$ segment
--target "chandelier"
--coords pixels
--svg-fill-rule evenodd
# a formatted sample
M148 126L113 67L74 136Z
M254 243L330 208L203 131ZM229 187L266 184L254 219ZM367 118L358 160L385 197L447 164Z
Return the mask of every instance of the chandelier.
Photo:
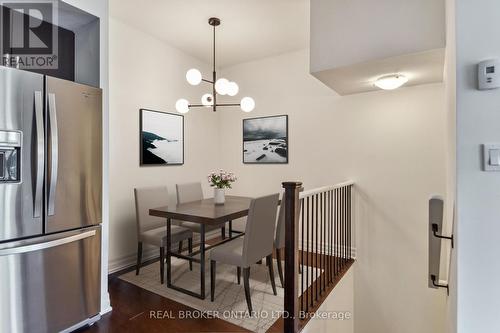
M217 96L219 95L224 96L225 95L233 97L237 95L239 91L239 86L234 82L230 81L225 78L217 78L216 67L216 27L220 25L220 18L213 17L208 20L209 25L213 26L213 65L212 80L204 79L200 71L194 68L187 71L186 76L188 83L194 86L198 85L203 82L210 84L212 86L211 93L204 94L201 98L201 104L190 104L188 100L184 99L179 99L176 103L176 108L179 113L187 113L192 108L204 107L211 108L215 112L217 111L217 107L232 107L239 106L245 112L251 112L255 107L255 101L250 97L246 97L242 98L240 103L217 103Z

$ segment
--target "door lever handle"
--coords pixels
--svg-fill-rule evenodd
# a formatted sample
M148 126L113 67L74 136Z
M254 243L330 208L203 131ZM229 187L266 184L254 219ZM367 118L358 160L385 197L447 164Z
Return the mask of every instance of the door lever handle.
M444 235L437 234L438 230L438 224L434 223L433 222L432 227L433 234L436 238L445 239L451 240L451 245L453 249L454 247L454 239L453 235L449 236L442 236Z
M436 279L436 275L431 275L431 280L434 287L441 288L445 288L447 291L448 296L449 294L449 286L448 284L444 285L437 283L436 284L437 277Z

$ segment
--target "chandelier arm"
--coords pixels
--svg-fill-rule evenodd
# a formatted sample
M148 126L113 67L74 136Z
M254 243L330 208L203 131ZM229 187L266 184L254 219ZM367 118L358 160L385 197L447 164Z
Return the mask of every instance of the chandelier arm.
M221 104L217 104L214 106L221 107L233 107L237 106L239 107L242 105L239 103L223 103ZM188 107L190 108L207 107L206 105L200 104L189 104Z
M208 83L213 84L215 83L211 80L206 79L202 79L202 81Z

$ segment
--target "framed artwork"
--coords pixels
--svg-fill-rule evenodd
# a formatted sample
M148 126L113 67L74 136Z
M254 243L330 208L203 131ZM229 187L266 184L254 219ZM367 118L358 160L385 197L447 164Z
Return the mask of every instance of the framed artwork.
M288 115L281 115L275 116L246 119L243 120L243 163L248 164L287 164L289 159L288 128Z
M145 109L140 109L140 166L176 165L180 165L184 164L184 117L181 115L151 110Z

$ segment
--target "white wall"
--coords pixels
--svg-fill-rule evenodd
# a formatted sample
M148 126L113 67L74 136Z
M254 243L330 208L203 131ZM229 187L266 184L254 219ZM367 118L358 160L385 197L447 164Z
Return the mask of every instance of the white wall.
M357 236L357 262L354 272L354 299L355 333L440 332L444 331L445 292L427 288L427 208L427 201L432 194L445 194L445 135L446 121L444 84L437 84L406 88L391 92L377 92L339 98L328 88L308 74L309 67L308 50L304 50L235 66L224 71L222 75L239 83L241 94L254 97L258 106L252 114L245 114L235 109L219 111L221 164L240 178L231 193L249 195L256 195L279 191L283 180L302 180L307 189L351 179L355 181L357 194L355 211ZM242 165L242 118L271 115L288 113L290 134L290 163L286 165Z
M138 187L160 185L168 185L172 202L175 197L175 184L192 181L204 181L209 172L220 167L218 163L218 115L206 109L192 111L185 116L185 165L179 166L139 167L139 109L144 108L175 113L175 101L182 97L197 102L207 86L192 87L185 81L185 73L189 68L196 67L210 74L208 67L191 57L142 32L111 18L110 23L110 77L112 84L110 90L110 231L109 259L111 272L135 262L137 242L133 188Z
M109 182L109 121L108 64L108 19L109 11L108 0L65 0L66 3L92 14L100 19L100 86L103 90L103 213L102 236L102 254L101 277L101 314L110 311L111 307L109 299L107 283L108 279L107 275L108 269L108 251L109 229L109 192L108 188Z
M443 228L444 234L448 235L453 234L456 240L457 234L455 216L456 186L456 43L455 0L446 0L447 33L446 38L447 42L445 72L446 99L447 121L447 144L446 148L447 158L446 173L447 171L447 186L445 206L445 219L443 223ZM450 290L450 296L447 301L446 326L446 332L452 333L456 332L457 316L457 257L456 253L457 245L452 250L450 242L442 242L441 268L441 279L447 280Z
M457 253L458 269L456 279L458 286L458 332L464 333L475 332L500 332L500 285L497 280L500 275L500 262L497 257L500 250L500 225L499 221L500 211L500 173L482 171L480 147L481 143L500 142L500 90L480 91L476 90L476 77L477 63L488 58L500 56L500 45L497 41L500 34L500 2L496 0L456 1L457 85Z

